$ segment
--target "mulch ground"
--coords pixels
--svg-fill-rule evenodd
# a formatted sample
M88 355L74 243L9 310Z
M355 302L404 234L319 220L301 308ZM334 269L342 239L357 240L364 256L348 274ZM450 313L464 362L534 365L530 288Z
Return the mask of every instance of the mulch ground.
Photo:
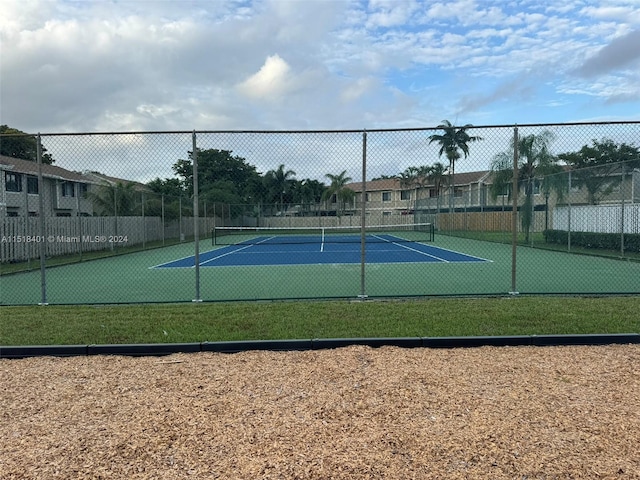
M85 357L0 360L0 478L9 479L413 479L640 479L640 344L590 347L487 347L467 349L415 349L354 347L318 351L179 354L165 357Z

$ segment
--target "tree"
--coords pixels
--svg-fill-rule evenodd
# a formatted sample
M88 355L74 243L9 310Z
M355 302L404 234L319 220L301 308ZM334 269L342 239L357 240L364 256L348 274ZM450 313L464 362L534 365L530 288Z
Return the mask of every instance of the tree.
M220 180L214 182L208 183L200 198L208 204L216 204L237 205L233 209L236 214L242 213L246 201L242 194L237 190L234 182L230 180Z
M324 184L316 180L308 179L302 180L294 180L292 181L290 190L291 202L301 206L301 211L306 212L311 211L313 205L318 205L322 199L322 195L326 188Z
M436 162L430 167L429 172L428 181L433 183L437 199L437 209L439 212L440 206L440 196L443 185L447 185L449 178L448 174L447 169L441 162Z
M352 200L355 196L355 192L346 186L352 179L346 175L348 171L344 170L339 175L327 174L325 175L331 182L328 188L324 191L322 198L324 200L329 200L334 194L338 205L337 214L340 215L344 208L346 202Z
M291 199L293 203L305 204L308 205L314 203L318 203L321 199L326 186L317 180L305 179L300 181L294 180L291 184L290 192L291 194Z
M383 174L379 176L371 179L371 181L383 180L388 179L396 179L397 177L397 175L391 175Z
M248 164L244 158L232 155L232 151L215 149L209 149L205 150L197 149L199 195L204 201L209 202L233 203L238 204L245 203L254 190L256 182L260 182L260 177L253 165ZM182 180L183 189L189 196L193 195L193 152L189 152L189 160L179 160L173 165L173 169ZM212 211L207 209L207 213Z
M268 171L265 175L265 180L267 188L271 195L272 201L277 202L278 198L280 201L280 209L283 214L284 212L284 197L290 192L293 182L293 178L296 174L296 172L292 170L285 170L285 165L281 164L277 169Z
M414 206L417 206L418 189L426 184L428 180L430 172L430 167L426 166L422 166L418 167L414 166L410 166L397 176L400 181L400 186L403 188L410 188L414 190Z
M118 182L112 185L104 185L98 186L97 190L87 192L86 197L93 202L94 212L100 216L130 216L138 214L136 206L136 192L134 188L135 184L132 182Z
M612 192L613 188L621 182L623 169L627 171L640 167L640 151L636 147L623 143L618 145L608 138L601 141L592 140L592 144L583 146L578 152L564 153L557 157L572 167L572 186L586 189L589 204L595 205Z
M437 128L443 130L444 134L434 134L429 137L429 144L436 142L440 144L439 156L445 155L449 161L449 171L450 179L449 184L451 191L450 206L450 210L453 211L453 198L455 194L455 162L461 158L461 152L467 159L469 152L469 143L482 140L480 136L470 136L466 131L474 126L468 123L462 127L454 127L448 120L444 120Z
M428 181L434 185L435 192L437 197L439 197L443 186L447 184L449 178L447 168L440 162L436 162L431 166L429 170Z
M185 197L185 194L183 182L177 178L170 178L164 179L156 178L145 185L151 190L151 194L145 196L145 214L152 216L164 216L164 220L171 220L179 218L181 204L180 197Z
M146 185L154 192L163 195L171 197L181 197L184 193L184 187L183 182L176 178L161 179L158 177L153 180L148 182Z
M0 155L37 162L37 141L35 137L26 133L6 125L0 125ZM45 164L52 164L54 161L50 153L46 153L46 148L42 145L41 152L42 162Z
M497 154L493 161L491 169L493 177L490 193L493 199L505 194L511 196L511 186L513 182L513 165L514 149L517 148L519 160L517 185L518 189L517 194L524 192L525 198L521 210L521 221L522 227L525 232L525 241L529 242L534 210L533 196L537 187L548 195L554 189L561 198L563 191L563 183L560 174L563 170L555 156L550 153L550 145L554 139L554 135L549 131L545 130L539 135L532 134L520 137L516 148L512 139L510 151Z

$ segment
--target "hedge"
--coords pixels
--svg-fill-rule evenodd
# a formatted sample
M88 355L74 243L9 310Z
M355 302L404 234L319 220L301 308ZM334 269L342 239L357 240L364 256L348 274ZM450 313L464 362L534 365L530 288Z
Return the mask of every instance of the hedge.
M621 251L621 233L615 233L577 232L571 232L571 245L587 248ZM568 232L563 230L544 230L544 236L546 243L564 245L568 245ZM624 234L624 250L628 252L640 252L640 234Z

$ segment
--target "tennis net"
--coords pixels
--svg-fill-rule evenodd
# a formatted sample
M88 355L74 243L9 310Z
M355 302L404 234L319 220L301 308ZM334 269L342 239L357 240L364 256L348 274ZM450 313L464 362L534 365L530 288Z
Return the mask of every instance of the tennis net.
M360 243L362 238L361 226L317 227L221 227L213 228L212 235L212 245L224 245L287 244L324 243ZM377 225L365 227L365 243L428 242L434 240L434 225L430 223L413 223L398 225Z

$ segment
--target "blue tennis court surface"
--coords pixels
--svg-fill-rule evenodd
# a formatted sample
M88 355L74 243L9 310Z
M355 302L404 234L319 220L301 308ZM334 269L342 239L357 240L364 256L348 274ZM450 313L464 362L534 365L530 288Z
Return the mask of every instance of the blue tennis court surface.
M336 264L359 264L361 260L361 246L352 239L348 241L293 243L284 243L280 240L276 243L270 243L270 238L266 237L262 239L254 239L249 243L226 246L201 253L199 259L200 267L285 265ZM382 235L366 243L366 263L467 263L488 262L489 260L418 242L397 241L393 236ZM156 266L153 268L195 268L195 256L190 256Z

